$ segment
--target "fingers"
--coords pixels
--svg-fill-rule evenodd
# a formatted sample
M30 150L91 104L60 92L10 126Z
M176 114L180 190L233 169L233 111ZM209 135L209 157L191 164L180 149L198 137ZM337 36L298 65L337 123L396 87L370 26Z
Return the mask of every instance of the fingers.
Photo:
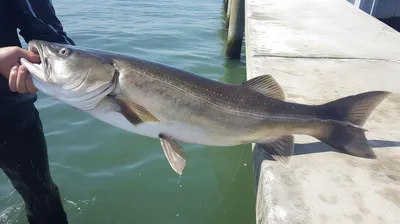
M31 75L28 74L26 81L26 85L28 92L29 93L33 93L38 92L38 89L34 86Z
M26 86L26 82L27 70L25 66L19 66L17 78L16 83L16 88L19 93L27 93L28 91Z
M17 92L16 84L16 80L17 80L19 64L18 63L14 65L11 70L10 73L9 78L8 76L9 82L9 86L11 91L16 92Z
M36 87L34 85L26 67L17 63L11 70L9 77L9 86L11 91L16 92L23 93L21 94L28 93L33 93L38 91Z
M39 55L36 54L32 52L22 48L18 48L19 54L20 52L20 57L24 58L33 63L40 63L41 60L40 59Z
M41 62L40 57L40 56L32 52L28 52L30 53L26 56L28 57L27 59L31 61L33 63L39 63Z

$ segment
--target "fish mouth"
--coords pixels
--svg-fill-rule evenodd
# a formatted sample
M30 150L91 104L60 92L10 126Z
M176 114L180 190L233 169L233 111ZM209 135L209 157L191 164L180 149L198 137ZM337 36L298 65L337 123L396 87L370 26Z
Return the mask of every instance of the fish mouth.
M28 70L31 74L33 81L38 80L48 82L49 76L50 75L46 75L50 71L48 60L43 54L43 47L38 44L34 41L30 41L28 45L28 51L30 51L39 56L40 59L40 63L34 63L30 62L24 58L21 58L20 63L28 68Z
M30 51L34 53L39 55L41 58L42 60L42 56L41 53L40 53L42 49L41 46L38 45L34 42L30 42L28 45L28 51ZM40 47L40 51L39 49Z
M31 75L34 86L40 91L60 101L82 110L88 110L92 109L97 106L100 101L116 89L116 82L108 83L100 87L93 91L89 92L83 94L78 91L70 91L74 89L65 89L61 86L54 83L49 79L52 71L48 59L44 55L44 47L39 43L35 41L31 41L28 46L28 50L40 56L41 63L33 63L24 58L20 58L20 63L25 66ZM84 83L85 79L81 82L78 87Z
M60 101L85 111L90 110L97 106L98 103L116 89L117 82L112 82L102 86L93 91L83 94L74 91L66 90L60 86L56 84L50 83L43 79L36 77L38 76L36 72L40 71L43 72L42 66L30 62L24 58L21 58L21 64L25 65L30 73L36 75L31 75L33 83L38 90Z

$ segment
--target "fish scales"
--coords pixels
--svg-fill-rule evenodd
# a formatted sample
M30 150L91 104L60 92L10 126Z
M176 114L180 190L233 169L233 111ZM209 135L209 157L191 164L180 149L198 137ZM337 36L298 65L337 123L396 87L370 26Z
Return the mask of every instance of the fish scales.
M320 105L308 105L285 101L285 93L271 75L260 75L241 84L228 84L207 78L176 68L126 55L81 47L35 40L28 42L29 50L38 53L41 59L41 64L33 64L22 58L21 62L32 75L35 86L42 92L91 115L111 125L136 134L158 139L169 163L176 173L181 174L186 164L185 152L178 142L182 142L213 146L228 146L251 143L258 143L263 151L277 161L288 166L294 150L294 134L304 134L312 136L344 153L360 157L372 159L376 157L366 138L363 126L372 112L390 93L385 91L370 91L330 101Z

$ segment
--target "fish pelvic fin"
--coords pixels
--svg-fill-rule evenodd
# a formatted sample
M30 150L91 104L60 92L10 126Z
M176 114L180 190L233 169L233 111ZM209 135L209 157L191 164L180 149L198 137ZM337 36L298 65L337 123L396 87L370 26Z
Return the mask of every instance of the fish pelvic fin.
M292 135L286 135L282 136L277 139L267 142L261 143L257 143L258 146L262 153L268 158L272 158L276 161L287 167L290 165L291 158L293 154L294 148L294 136Z
M182 175L183 170L185 167L186 163L185 154L183 148L177 144L177 142L173 139L163 134L160 134L159 136L162 148L167 159L171 167L177 174Z
M370 91L372 92L367 92L356 95L346 97L321 105L322 109L338 122L333 122L332 126L323 131L315 136L319 140L326 143L334 148L345 152L351 155L359 157L374 159L377 157L376 156L369 144L365 134L366 129L362 127L365 123L372 112L391 92L379 91Z
M271 75L262 75L253 78L249 80L242 83L242 85L253 90L265 95L269 97L275 98L281 100L285 100L285 93L283 89L281 87Z

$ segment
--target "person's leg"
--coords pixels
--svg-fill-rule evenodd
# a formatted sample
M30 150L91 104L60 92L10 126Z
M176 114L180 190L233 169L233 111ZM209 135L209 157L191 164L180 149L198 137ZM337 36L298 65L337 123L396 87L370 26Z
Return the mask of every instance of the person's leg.
M12 184L22 197L25 203L26 211L29 223L34 224L43 224L51 223L64 224L68 223L66 215L63 208L59 192L51 177L49 169L46 143L43 132L41 121L35 108L33 115L24 121L16 123L8 128L0 127L0 166L9 178Z

